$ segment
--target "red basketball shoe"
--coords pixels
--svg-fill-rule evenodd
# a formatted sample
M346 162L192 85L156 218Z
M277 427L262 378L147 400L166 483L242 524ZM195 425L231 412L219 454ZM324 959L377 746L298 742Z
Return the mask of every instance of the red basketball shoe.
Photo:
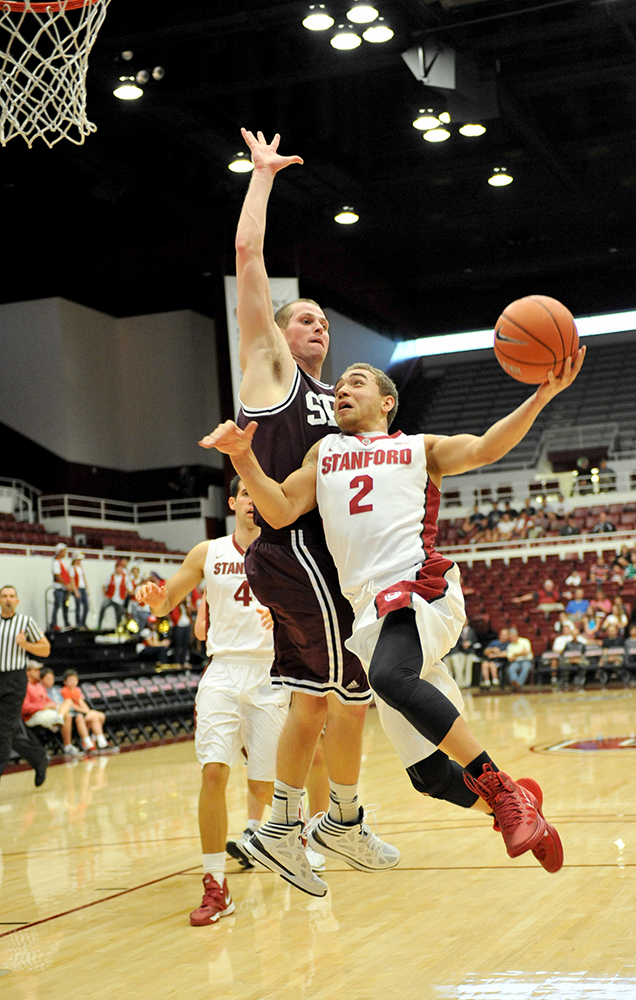
M508 855L514 858L536 847L543 838L547 828L547 824L540 811L537 800L532 792L512 780L509 775L501 771L494 771L490 764L485 764L480 779L475 779L467 773L463 774L465 782L470 789L487 803L494 813L497 825L505 842Z
M549 873L556 873L563 866L563 849L560 837L554 826L546 822L546 831L540 842L531 850L534 856ZM533 778L521 778L516 782L535 797L539 814L543 816L542 810L543 796L540 785Z
M228 888L226 879L224 879L222 888L209 872L203 876L204 893L201 906L190 914L190 922L192 926L200 926L209 925L218 921L220 917L228 916L235 911L235 906Z

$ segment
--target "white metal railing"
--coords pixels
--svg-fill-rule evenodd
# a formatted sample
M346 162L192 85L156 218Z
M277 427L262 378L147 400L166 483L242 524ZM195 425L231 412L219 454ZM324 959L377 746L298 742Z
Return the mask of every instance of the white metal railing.
M125 557L137 563L180 563L186 553L182 552L142 552L111 548L105 549L89 549L82 545L82 550L85 559L112 562L119 557ZM53 558L55 553L54 545L38 544L30 544L14 542L7 543L0 543L0 555L41 556Z
M0 495L11 498L13 508L12 512L17 520L33 523L38 497L41 495L41 491L22 480L9 477L0 477Z
M559 555L563 560L579 559L584 552L599 553L614 549L618 552L624 544L634 547L636 540L636 529L609 533L585 534L564 537L560 536L531 539L483 543L474 546L467 543L452 545L440 545L436 547L438 551L458 562L467 562L470 566L474 561L490 563L493 558L499 559L503 558L506 564L511 558L526 561L531 556Z
M206 498L198 497L194 498L136 503L64 494L40 496L38 504L39 518L41 523L53 518L81 518L142 524L153 521L174 521L205 516Z

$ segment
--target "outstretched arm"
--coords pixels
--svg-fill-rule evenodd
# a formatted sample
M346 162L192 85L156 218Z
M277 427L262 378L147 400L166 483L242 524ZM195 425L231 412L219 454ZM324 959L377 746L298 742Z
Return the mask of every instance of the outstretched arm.
M153 583L144 584L138 588L135 595L138 602L149 606L154 614L159 617L165 616L185 598L201 580L205 563L209 542L205 541L198 544L187 555L178 571L161 588Z
M540 385L533 395L514 411L495 423L481 436L465 434L441 438L434 435L425 435L427 467L433 478L449 475L457 475L479 467L497 462L523 439L541 411L553 397L571 385L579 372L585 356L586 347L579 349L573 360L569 358L565 362L563 375L558 378L550 371L547 381Z
M197 443L204 448L215 448L228 455L260 514L273 528L278 529L292 523L300 516L316 506L316 459L319 442L309 450L301 468L295 471L281 484L266 476L252 451L251 443L258 424L252 420L243 430L232 421L228 420L217 427L215 431Z
M277 133L271 143L267 143L262 132L255 134L243 128L241 132L250 150L254 169L239 220L236 237L236 260L238 295L237 316L240 330L239 361L244 374L240 396L247 405L265 406L279 402L289 387L295 372L295 364L283 334L274 321L270 290L263 253L267 206L276 173L291 164L304 162L297 156L283 156L278 153L280 137Z

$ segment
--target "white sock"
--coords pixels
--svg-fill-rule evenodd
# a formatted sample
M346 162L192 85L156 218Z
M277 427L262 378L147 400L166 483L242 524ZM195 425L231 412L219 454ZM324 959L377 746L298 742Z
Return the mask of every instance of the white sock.
M282 825L291 826L299 821L299 812L301 797L303 792L303 788L296 788L276 779L274 783L274 792L272 804L270 822Z
M261 821L254 819L248 819L246 824L246 828L252 832L254 832L259 829L261 825Z
M357 821L360 809L357 794L357 783L350 785L345 785L337 783L329 779L330 791L330 802L329 815L334 821L342 823L353 823Z
M96 736L96 743L99 748L107 748L108 744L107 740L103 734L101 734Z
M217 883L222 887L223 885L225 869L225 851L217 853L203 853L203 862L204 874L211 874Z
M73 744L66 744L68 745L64 745L64 752L68 752L73 750Z
M91 749L94 747L94 743L90 737L85 737L87 738L82 738L81 742L84 749Z

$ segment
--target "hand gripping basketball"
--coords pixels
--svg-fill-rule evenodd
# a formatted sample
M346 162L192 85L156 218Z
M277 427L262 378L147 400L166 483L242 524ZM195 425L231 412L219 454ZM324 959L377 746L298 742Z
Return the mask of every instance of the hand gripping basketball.
M201 447L208 449L215 448L231 458L248 454L251 450L251 443L258 425L256 421L252 421L243 429L239 428L234 421L228 420L221 424L210 434L201 439L198 443Z

